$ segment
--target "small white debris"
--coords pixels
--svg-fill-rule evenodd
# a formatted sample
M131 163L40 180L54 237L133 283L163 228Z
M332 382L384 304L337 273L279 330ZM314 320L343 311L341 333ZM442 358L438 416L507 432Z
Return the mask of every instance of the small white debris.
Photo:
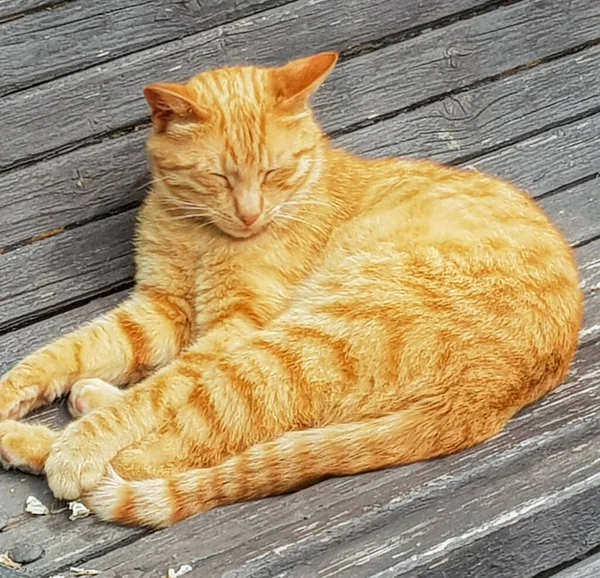
M18 563L13 560L6 554L0 554L0 565L11 569L17 569L21 568L21 564Z
M77 577L85 577L96 576L102 573L98 570L87 569L79 567L71 567L69 570L72 576Z
M25 511L34 515L48 515L50 512L48 508L38 499L34 496L28 496L26 502L26 506Z
M175 570L170 568L166 576L163 576L163 578L179 578L192 571L192 567L191 566L186 564L187 565L182 565L176 572Z
M82 503L77 501L68 502L68 506L72 513L69 517L70 521L74 521L80 518L84 518L90 515L91 511Z
M54 576L50 576L50 578L67 578L63 575L52 575Z

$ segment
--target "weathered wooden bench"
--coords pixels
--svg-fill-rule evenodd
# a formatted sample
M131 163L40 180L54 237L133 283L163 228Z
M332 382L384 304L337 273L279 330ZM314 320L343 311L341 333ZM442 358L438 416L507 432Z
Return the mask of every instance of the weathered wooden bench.
M503 434L473 450L431 462L322 483L292 495L217 509L160 532L110 526L91 518L70 522L65 512L37 518L23 512L26 496L35 495L49 506L54 502L43 481L20 473L0 473L0 509L9 519L0 536L0 554L19 544L41 544L46 552L40 559L15 572L0 567L0 576L68 576L71 565L102 570L101 577L160 577L186 563L194 569L187 577L314 577L525 578L532 577L579 578L600 576L598 555L575 562L600 544L600 179L600 2L589 0L419 0L102 0L0 0L0 373L31 350L121 300L132 285L131 235L134 218L148 180L143 146L149 123L141 86L157 80L180 80L202 69L232 63L273 63L325 49L341 50L341 63L315 100L323 124L337 143L371 156L408 154L483 169L510 179L527 188L560 227L574 246L587 301L581 346L568 383L514 420ZM32 418L48 423L61 422L62 410L58 405Z

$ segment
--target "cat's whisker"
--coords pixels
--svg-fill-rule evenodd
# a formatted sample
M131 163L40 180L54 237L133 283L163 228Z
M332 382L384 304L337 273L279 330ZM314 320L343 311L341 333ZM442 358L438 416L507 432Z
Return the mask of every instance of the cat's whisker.
M155 184L162 182L167 179L167 176L162 176L164 177L150 179L150 180L136 187L129 192L133 193L143 189L147 187L150 187Z
M171 198L165 198L164 200L174 206L178 208L188 208L201 210L204 209L208 209L198 204L187 201L181 200L180 199L176 200Z
M165 207L165 209L175 215L178 215L177 210L182 214L198 216L200 215L205 216L211 216L213 213L210 211L203 211L195 209L182 207Z
M195 219L204 219L208 217L209 217L209 215L203 214L190 214L192 213L188 214L170 217L174 220Z

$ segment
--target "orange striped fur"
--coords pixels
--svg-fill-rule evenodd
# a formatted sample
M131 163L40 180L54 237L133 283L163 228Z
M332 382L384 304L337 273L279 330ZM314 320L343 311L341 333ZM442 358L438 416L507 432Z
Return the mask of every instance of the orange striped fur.
M573 255L561 235L528 197L509 183L474 171L464 171L413 159L366 160L330 146L307 103L336 63L336 54L324 53L275 68L229 68L202 73L184 84L155 84L145 90L155 124L148 143L153 175L153 188L138 218L136 288L131 297L112 312L26 358L0 380L0 458L5 465L43 472L58 498L83 498L103 519L161 527L221 504L291 491L328 476L351 474L427 459L467 448L496 434L516 412L556 387L565 377L575 351L583 304ZM60 433L12 421L70 391L71 413L82 416ZM113 386L134 385L123 392Z

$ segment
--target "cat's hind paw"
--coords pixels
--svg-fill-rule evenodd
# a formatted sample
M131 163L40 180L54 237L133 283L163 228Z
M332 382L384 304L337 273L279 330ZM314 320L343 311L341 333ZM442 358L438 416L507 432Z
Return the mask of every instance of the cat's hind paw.
M68 402L68 408L71 415L77 418L82 416L96 409L106 406L121 396L123 392L115 386L100 379L93 378L91 379L83 379L76 382L72 387Z
M0 421L0 462L4 468L15 468L32 474L43 474L45 463L54 442L58 434L44 426L24 423L11 420Z

